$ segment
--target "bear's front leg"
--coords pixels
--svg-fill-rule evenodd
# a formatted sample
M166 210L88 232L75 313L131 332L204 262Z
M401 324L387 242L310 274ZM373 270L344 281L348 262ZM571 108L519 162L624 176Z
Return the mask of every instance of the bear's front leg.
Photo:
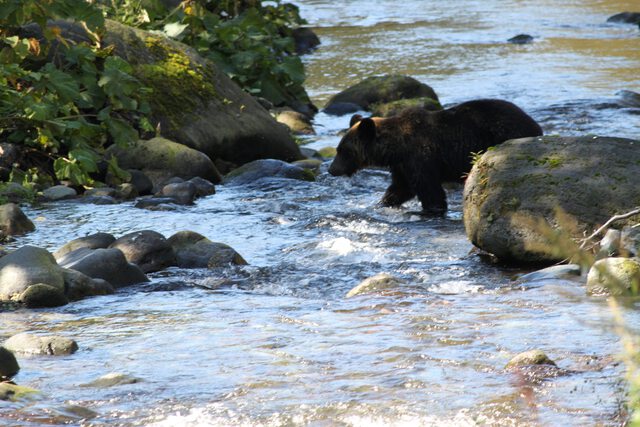
M402 174L392 171L392 183L387 189L381 201L381 204L386 207L398 207L415 196L415 192L411 189Z
M447 208L446 193L441 184L438 181L434 180L424 185L419 190L417 195L422 205L423 211L424 214L438 216L446 214Z

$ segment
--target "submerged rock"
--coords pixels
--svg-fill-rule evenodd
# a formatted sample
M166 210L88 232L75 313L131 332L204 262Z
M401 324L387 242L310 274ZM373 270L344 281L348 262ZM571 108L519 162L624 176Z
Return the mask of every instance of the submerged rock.
M31 388L17 385L11 383L5 382L0 384L0 400L5 401L17 401L30 396L34 394L40 393L39 391Z
M80 385L84 387L106 388L116 386L133 384L137 383L141 381L141 379L126 374L120 373L109 373L89 383Z
M173 183L168 184L162 187L161 191L157 194L161 197L170 198L174 200L174 203L182 205L192 205L196 197L197 189L195 185L192 182L186 181L185 182Z
M0 346L0 379L5 378L10 378L16 375L20 369L17 361L14 354L9 350L2 346Z
M330 99L327 104L324 111L328 114L334 114L333 111L336 105L353 104L358 106L357 110L368 110L373 104L387 103L402 99L421 98L426 97L438 102L438 97L431 87L418 81L411 77L399 75L386 75L367 78L361 82L337 94ZM352 112L356 110L346 111L347 112Z
M550 262L562 260L566 254L554 253L546 240L541 223L551 224L553 228L563 227L577 239L592 231L615 214L627 212L637 206L638 200L629 196L637 193L637 181L634 177L640 176L640 141L608 137L571 137L546 136L511 140L497 146L483 155L475 164L465 183L464 194L464 222L467 235L473 244L505 261L522 262ZM567 217L559 221L576 224L559 224L557 211L559 207ZM626 223L634 222L632 217Z
M7 203L0 206L0 237L8 236L21 235L31 232L35 230L35 226L31 220L26 216L19 206L13 203Z
M640 259L634 258L607 258L596 261L593 265L590 270L587 277L587 289L589 293L596 294L601 294L622 295L630 292L634 295L640 294Z
M172 247L176 255L177 262L177 266L181 268L216 268L231 264L240 265L246 265L247 263L242 256L229 246L225 244L213 242L198 233L187 231L182 231L175 234L168 239L168 242Z
M549 267L520 276L518 280L524 282L530 282L543 280L566 279L572 279L580 277L581 273L581 267L576 264L569 264L565 265L560 265Z
M616 23L620 23L640 25L640 12L623 12L614 15L608 18L606 22Z
M137 265L145 273L158 271L176 264L176 258L173 250L166 238L159 233L149 230L143 230L124 235L111 244L110 248L119 249L124 255L127 261Z
M257 160L246 164L226 175L224 181L224 185L245 185L250 184L263 178L283 178L310 181L315 181L313 173L308 170L279 160L271 159Z
M63 273L65 282L66 296L70 301L80 300L86 297L92 296L113 294L115 291L114 287L110 283L103 279L90 277L76 270L64 269Z
M519 354L512 358L507 364L505 368L508 369L518 367L536 365L549 365L556 366L556 363L549 358L542 350L537 349L533 350L530 350Z
M379 273L377 275L367 278L347 293L345 297L349 298L358 295L369 293L391 288L396 288L405 282L400 279L395 277L387 273Z
M116 288L149 281L149 280L143 272L137 265L129 263L122 251L116 248L98 249L80 248L65 255L58 260L62 267L77 271L93 279L103 279ZM109 293L108 287L101 287L95 282L93 282L99 292L103 288L105 293Z
M78 349L78 345L75 340L61 336L40 336L29 333L21 333L12 336L3 343L4 347L13 352L34 355L67 355L75 353Z

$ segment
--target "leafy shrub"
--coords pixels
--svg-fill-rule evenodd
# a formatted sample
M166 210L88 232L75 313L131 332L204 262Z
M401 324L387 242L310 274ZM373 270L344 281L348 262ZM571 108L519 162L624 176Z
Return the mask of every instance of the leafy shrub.
M132 76L130 64L111 54L110 50L98 47L99 33L104 29L104 19L100 10L88 2L73 0L11 0L0 3L0 141L25 145L32 164L54 173L58 180L68 179L76 184L92 184L91 174L97 172L100 153L104 146L113 143L124 144L139 137L132 123L150 130L150 126L143 115L148 112L148 106L138 98L140 83ZM60 27L46 24L48 19L76 19L83 25L92 41L75 43L62 37ZM25 25L36 23L41 37L25 36Z

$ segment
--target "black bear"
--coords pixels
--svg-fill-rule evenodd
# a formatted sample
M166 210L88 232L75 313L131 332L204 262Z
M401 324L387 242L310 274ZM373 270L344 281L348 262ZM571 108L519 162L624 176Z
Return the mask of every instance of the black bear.
M382 205L397 207L417 195L425 212L440 214L447 210L446 194L441 184L450 181L460 181L471 168L471 154L484 151L509 139L542 135L542 129L531 117L514 104L503 100L481 99L463 103L451 108L434 112L419 108L409 109L394 117L382 118L362 118L356 115L352 118L351 127L337 147L337 154L329 169L329 173L335 176L352 175L361 168L372 166L390 168L392 181L382 200Z

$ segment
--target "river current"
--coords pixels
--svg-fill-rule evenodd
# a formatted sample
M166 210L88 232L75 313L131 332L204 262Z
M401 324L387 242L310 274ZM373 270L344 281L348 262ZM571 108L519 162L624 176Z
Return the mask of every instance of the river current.
M316 182L268 180L246 187L217 186L217 194L198 200L197 205L163 213L134 209L132 202L108 207L63 202L25 210L39 229L9 246L32 244L54 251L68 240L100 231L119 235L149 228L167 236L188 229L233 246L251 265L213 270L171 269L151 275L152 283L121 289L115 295L90 298L58 309L0 311L0 339L24 331L68 336L78 341L81 350L66 357L21 357L17 383L42 390L42 397L21 403L0 402L0 424L11 426L70 425L233 426L332 426L619 425L625 392L624 366L615 359L622 350L619 336L614 333L606 298L587 296L583 283L562 280L522 283L513 279L523 271L489 264L473 253L462 224L461 187L448 188L450 210L445 218L421 218L416 200L396 210L377 205L390 179L385 171L362 171L351 178L331 177L325 163ZM369 76L391 73L410 75L434 87L444 106L475 98L501 98L513 101L539 121L547 134L579 135L592 134L640 138L640 110L622 105L619 90L640 90L640 33L637 26L606 24L608 15L638 8L636 0L526 1L508 0L392 1L295 1L323 41L318 51L304 57L308 75L307 89L320 107L331 95ZM542 349L562 368L559 375L533 380L502 369L513 355L532 348ZM312 148L338 145L337 131L347 126L349 118L318 114L315 124L318 135L307 139ZM362 280L383 271L405 280L398 287L349 298L345 294ZM85 387L88 382L114 371L140 379L137 383L107 388ZM505 41L521 32L535 36L532 45L514 45ZM638 309L622 312L629 327L640 326Z

